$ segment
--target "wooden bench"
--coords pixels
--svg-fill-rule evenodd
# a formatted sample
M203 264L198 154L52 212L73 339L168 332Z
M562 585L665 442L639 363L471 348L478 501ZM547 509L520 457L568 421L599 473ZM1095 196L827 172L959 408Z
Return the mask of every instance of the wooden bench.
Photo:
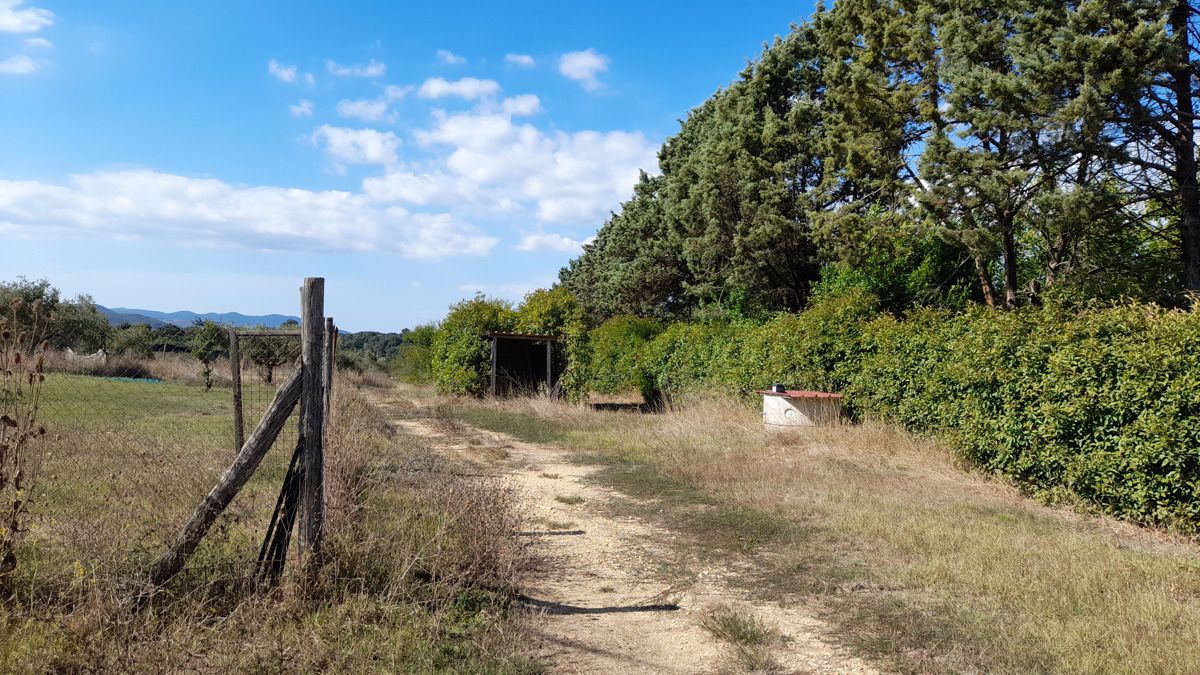
M772 427L830 425L841 423L843 394L825 392L793 390L778 391L757 389L756 393L763 396L763 424Z

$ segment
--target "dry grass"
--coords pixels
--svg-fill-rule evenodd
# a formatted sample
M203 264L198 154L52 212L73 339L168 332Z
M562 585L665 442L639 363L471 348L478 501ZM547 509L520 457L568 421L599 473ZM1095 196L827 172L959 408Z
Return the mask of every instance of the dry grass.
M782 640L780 633L749 612L727 605L721 605L709 609L701 620L701 625L715 637L729 644L733 648L732 659L738 670L742 672L762 673L783 672L782 667L772 653L773 647L777 646Z
M839 638L896 669L908 671L1065 672L1189 672L1200 660L1200 549L1194 543L1105 518L1036 503L1003 482L965 470L946 449L888 426L875 424L781 431L762 429L758 412L740 401L697 400L659 415L599 411L542 400L460 403L456 414L468 421L529 440L567 444L608 466L602 475L627 492L671 506L671 524L694 535L693 544L751 558L761 573L743 580L764 595L797 594L823 604Z
M328 566L319 583L311 586L290 575L270 594L255 593L250 583L254 560L285 471L290 448L275 447L161 600L139 608L132 601L146 570L231 460L227 395L197 386L169 383L119 383L125 393L119 411L80 417L76 408L56 425L54 398L45 412L54 436L34 506L35 528L21 552L13 597L0 607L0 671L115 672L333 671L338 672L453 671L525 672L533 667L520 655L520 612L510 606L513 587L527 565L523 544L504 534L520 529L521 519L509 486L468 478L431 460L416 438L394 434L376 411L345 386L339 387L327 452ZM110 392L117 383L82 377L58 396L89 394L88 383Z

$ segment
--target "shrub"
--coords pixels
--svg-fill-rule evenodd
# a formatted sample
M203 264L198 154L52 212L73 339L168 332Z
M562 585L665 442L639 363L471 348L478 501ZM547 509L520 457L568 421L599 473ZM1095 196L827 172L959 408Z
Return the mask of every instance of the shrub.
M552 335L558 339L552 353L554 370L559 374L558 381L562 389L570 399L578 399L583 393L583 385L590 356L587 331L583 308L573 294L560 285L547 289L539 289L527 294L517 312L515 324L518 331L528 333Z
M487 390L490 365L490 347L483 334L490 331L513 331L516 323L516 314L509 302L477 295L474 299L462 301L452 306L449 313L436 332L431 349L431 369L436 387L443 393L481 395Z
M202 364L201 375L204 381L206 391L212 388L214 381L214 373L212 365L218 358L226 354L228 350L228 335L220 325L210 320L197 320L193 329L191 339L191 355Z
M1087 499L1109 513L1135 520L1200 531L1200 309L1183 311L1136 304L1071 311L1055 306L1008 311L977 307L961 312L927 307L900 318L878 313L874 296L860 288L846 286L835 293L817 293L809 309L759 322L743 320L671 324L650 341L636 338L628 317L605 324L591 333L592 362L586 387L598 392L612 391L639 377L667 395L677 396L712 387L744 393L777 381L793 386L846 392L850 414L893 420L914 431L938 436L978 467L1013 478L1036 493L1052 496L1068 493Z
M418 325L404 334L405 341L396 348L396 353L386 361L385 366L390 375L398 380L413 384L427 384L433 382L431 366L432 345L437 329L433 324Z
M108 352L110 356L123 356L135 359L151 359L154 354L154 337L150 328L145 325L138 324L125 327L114 331L110 338Z
M637 392L648 398L654 395L654 384L653 377L643 363L646 347L664 328L656 321L627 316L618 316L608 320L589 334L590 352L590 362L587 367L586 383L591 392L605 394L622 394Z

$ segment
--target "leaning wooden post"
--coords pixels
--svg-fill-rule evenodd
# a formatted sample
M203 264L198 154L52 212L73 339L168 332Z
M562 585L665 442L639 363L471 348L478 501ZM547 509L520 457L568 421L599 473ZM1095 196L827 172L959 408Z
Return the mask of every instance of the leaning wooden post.
M302 386L302 368L298 366L289 376L277 394L260 422L238 454L233 463L224 473L196 510L176 541L155 565L150 576L151 582L158 587L169 580L182 569L188 557L196 548L212 524L249 479L271 446L300 398Z
M240 364L239 338L234 328L229 330L229 350L231 365L231 374L233 398L234 434L235 454L240 451L244 443L243 397Z
M546 376L547 398L553 398L552 367L552 350L553 340L548 338L546 342Z
M324 278L311 277L305 279L301 295L301 355L303 371L303 387L301 397L301 422L305 448L303 465L305 470L301 502L302 510L300 550L306 565L315 565L319 560L323 535L325 502L323 473L324 459L324 404L323 399L324 361Z

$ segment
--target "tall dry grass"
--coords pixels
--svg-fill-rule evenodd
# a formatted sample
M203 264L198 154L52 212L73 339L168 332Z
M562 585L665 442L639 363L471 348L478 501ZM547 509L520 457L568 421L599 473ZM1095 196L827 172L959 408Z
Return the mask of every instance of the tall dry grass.
M694 547L722 543L727 554L751 557L756 574L741 574L746 584L766 598L794 595L818 602L838 628L834 636L900 670L1011 672L1196 672L1200 652L1200 548L1193 542L1076 510L1036 503L1005 482L967 470L944 448L889 426L876 424L784 430L763 429L758 411L737 400L711 398L688 401L659 415L601 411L539 399L457 403L459 418L533 440L574 446L608 467L601 476L640 496L657 496Z
M69 432L54 435L42 492L34 505L35 529L26 543L13 594L0 609L0 671L119 672L236 671L521 671L529 667L519 652L519 613L510 608L511 591L525 566L525 550L510 536L520 518L512 493L505 485L474 481L430 460L416 439L394 433L374 409L348 387L338 387L327 451L328 565L315 585L289 573L272 593L257 593L252 583L255 557L285 471L290 448L275 448L163 596L147 607L133 601L147 570L233 457L227 444L177 433L169 417L146 424L76 424ZM179 423L206 419L207 397L195 387L196 409L171 409Z

